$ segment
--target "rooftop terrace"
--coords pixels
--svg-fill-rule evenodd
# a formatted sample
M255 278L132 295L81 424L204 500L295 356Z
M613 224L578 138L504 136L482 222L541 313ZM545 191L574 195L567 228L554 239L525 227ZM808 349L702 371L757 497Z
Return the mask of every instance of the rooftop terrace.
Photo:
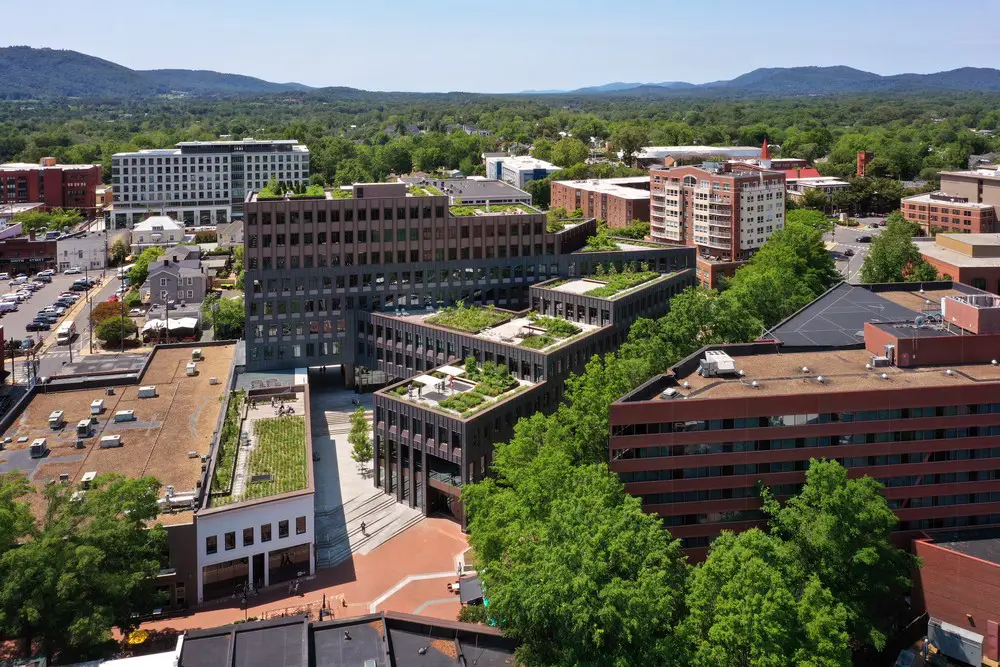
M381 391L399 399L452 416L467 418L483 411L535 385L535 383L514 377L506 367L487 362L470 373L467 368L449 365L442 366L426 374L419 375L395 386Z
M540 289L546 289L570 294L583 295L612 300L617 299L625 295L669 279L677 273L664 274L654 271L631 271L609 276L588 276L576 279L560 278L534 286Z
M534 313L516 313L490 307L472 306L460 306L456 308L447 308L434 313L408 313L395 316L399 320L440 327L472 335L479 339L519 346L544 352L549 352L572 340L598 330L599 326L538 315Z
M453 205L448 208L452 215L458 217L477 216L527 214L540 214L540 211L528 205L519 203L517 204L481 204L466 206L468 205Z
M158 348L140 382L144 386L155 386L155 397L139 398L140 385L114 387L111 395L104 388L38 393L2 436L5 441L0 456L0 473L19 471L25 473L38 491L31 503L38 509L41 505L41 492L45 484L62 476L68 483L79 483L84 473L116 473L129 477L154 476L165 486L172 485L176 494L195 493L201 474L201 455L207 455L220 412L224 383L209 384L210 376L225 380L232 362L235 345L204 347L204 360L197 363L197 375L187 376L186 368L191 359L191 347ZM37 438L45 438L49 451L43 458L30 458L29 445ZM120 445L101 448L101 439L107 436L120 436ZM62 427L50 428L50 417L54 411L62 411ZM98 414L91 414L95 401L103 401ZM173 516L191 518L190 512ZM129 410L131 419L121 421Z

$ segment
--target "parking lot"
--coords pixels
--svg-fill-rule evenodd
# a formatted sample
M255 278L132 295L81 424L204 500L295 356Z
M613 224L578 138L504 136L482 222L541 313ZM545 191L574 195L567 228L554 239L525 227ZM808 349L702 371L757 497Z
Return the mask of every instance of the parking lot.
M871 218L857 218L859 227L851 227L835 226L833 231L825 234L824 239L833 254L837 268L844 276L845 280L856 279L871 244L857 241L859 237L869 236L873 239L884 230L884 226L873 228L869 225L884 222L885 218ZM850 250L852 254L846 254Z
M0 319L0 323L3 327L5 339L45 338L56 329L61 321L53 325L51 332L27 332L24 327L35 318L38 311L52 304L61 292L68 291L73 281L83 275L69 275L55 274L52 281L36 292L29 298L20 304L17 311L5 313ZM16 291L17 287L7 284L0 285L4 289L0 296ZM96 280L101 277L100 271L90 277ZM80 296L85 298L86 292L77 292Z

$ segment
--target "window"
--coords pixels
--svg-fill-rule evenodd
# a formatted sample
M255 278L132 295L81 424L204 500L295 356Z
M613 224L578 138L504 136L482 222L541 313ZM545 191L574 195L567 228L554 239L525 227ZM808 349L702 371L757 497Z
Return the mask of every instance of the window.
M225 543L225 550L232 550L236 548L236 544L235 531L225 533L224 537Z
M262 524L260 527L261 542L263 543L271 541L271 524L269 523L267 524Z
M248 546L252 546L254 543L254 531L252 527L243 529L243 533L242 542L244 547Z
M286 538L289 536L289 520L283 520L279 522L278 527L279 539Z
M296 518L296 534L302 534L306 532L306 516L301 516Z
M217 536L213 535L206 537L206 553L209 555L217 553Z

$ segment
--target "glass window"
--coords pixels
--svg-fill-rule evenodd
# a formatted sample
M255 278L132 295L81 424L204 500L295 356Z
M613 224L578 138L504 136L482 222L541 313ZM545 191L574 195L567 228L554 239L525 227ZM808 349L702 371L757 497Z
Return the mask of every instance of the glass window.
M279 539L285 538L289 536L289 520L280 520L278 527Z
M306 516L301 516L296 518L296 534L302 534L306 532Z
M261 543L268 542L271 540L271 524L269 523L267 524L262 524L260 527Z
M224 539L225 537L225 550L232 550L236 548L236 544L235 531L225 533Z
M243 529L243 546L250 546L254 544L254 529L251 527Z
M206 553L210 555L217 553L217 536L213 535L206 537Z

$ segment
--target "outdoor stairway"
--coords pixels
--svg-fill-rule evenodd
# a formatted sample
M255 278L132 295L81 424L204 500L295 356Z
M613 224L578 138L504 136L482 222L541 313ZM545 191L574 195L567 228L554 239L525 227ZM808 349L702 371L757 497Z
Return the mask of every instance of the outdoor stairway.
M408 528L418 523L424 518L419 509L414 509L396 501L394 496L384 494L379 491L349 500L340 507L316 513L317 524L328 522L341 513L346 524L346 533L343 528L330 530L317 535L316 552L319 567L332 567L348 559L355 553L367 553ZM361 534L361 522L366 524L366 535Z

